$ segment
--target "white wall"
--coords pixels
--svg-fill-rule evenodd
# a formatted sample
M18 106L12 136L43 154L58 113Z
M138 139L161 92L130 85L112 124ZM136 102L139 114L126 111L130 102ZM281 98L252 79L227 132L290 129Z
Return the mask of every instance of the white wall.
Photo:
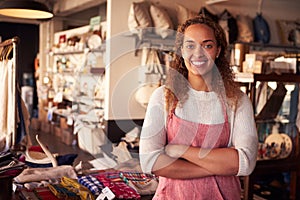
M134 55L135 51L135 41L134 37L128 37L128 30L127 21L129 10L132 0L107 0L107 21L108 25L107 38L107 45L106 58L107 64L106 75L107 79L106 88L106 96L105 103L106 101L105 120L113 119L117 120L124 119L143 119L144 117L145 109L139 105L133 98L134 91L138 88L138 68L140 64L140 57Z

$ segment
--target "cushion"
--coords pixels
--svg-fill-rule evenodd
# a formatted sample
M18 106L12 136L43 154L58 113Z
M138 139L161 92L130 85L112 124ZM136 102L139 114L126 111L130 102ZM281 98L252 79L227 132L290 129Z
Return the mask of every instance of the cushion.
M224 31L226 35L227 42L231 44L235 42L237 40L238 32L237 22L235 18L232 15L227 9L225 9L220 16L220 18L218 22L224 30ZM211 16L206 14L204 15L214 20L213 16Z
M237 15L236 19L238 28L238 36L237 40L241 42L253 42L254 40L253 24L252 21L251 17L250 17L246 15Z
M153 25L150 13L150 5L149 3L145 1L140 1L142 2L134 2L131 4L128 19L128 26L129 30L133 33L138 33L140 29L146 28L149 27L153 27Z
M257 14L255 18L253 20L254 34L254 38L255 42L260 42L266 44L264 43L269 43L271 35L268 23L264 17L263 18L262 14Z
M201 7L199 12L198 15L201 15L205 17L205 18L209 18L216 22L218 22L218 20L219 20L217 15L212 14L206 7Z
M163 38L165 38L173 34L174 33L173 28L174 28L173 23L169 15L166 10L160 7L153 5L151 5L150 8L150 13L155 29L154 29L156 34L160 35Z
M277 23L279 31L280 41L282 44L289 45L300 45L300 20L277 20Z
M177 19L178 25L179 25L183 24L186 20L194 17L197 16L197 13L193 11L192 11L185 7L180 4L177 3L176 6L177 15Z

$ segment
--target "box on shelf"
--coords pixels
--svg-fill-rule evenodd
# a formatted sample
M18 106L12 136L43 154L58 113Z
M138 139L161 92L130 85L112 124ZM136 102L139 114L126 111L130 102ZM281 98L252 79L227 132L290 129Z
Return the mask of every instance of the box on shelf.
M60 120L60 128L64 129L68 129L69 127L67 123L67 119L65 117L61 117Z

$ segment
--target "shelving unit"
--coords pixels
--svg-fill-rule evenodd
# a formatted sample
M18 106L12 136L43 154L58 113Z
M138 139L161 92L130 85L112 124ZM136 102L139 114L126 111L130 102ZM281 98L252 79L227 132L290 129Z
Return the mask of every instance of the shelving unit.
M291 138L293 146L291 154L285 158L280 158L261 159L257 161L257 165L253 172L250 176L244 177L244 200L253 199L253 186L256 179L261 176L266 175L287 172L289 172L291 176L290 185L290 199L296 199L297 181L297 175L300 171L299 159L300 159L299 134L298 129L296 128L293 130L297 130L296 133L288 133ZM300 83L300 76L295 74L280 74L282 75L274 74L270 74L266 75L260 74L254 74L254 79L252 84L251 97L253 104L255 110L256 106L256 99L255 101L256 93L256 86L255 88L257 82L273 82L285 84L290 83L288 84ZM278 123L273 120L268 120L263 121L262 118L258 123L265 123L271 125ZM287 120L283 126L286 126L287 124L291 124L291 126L297 126L290 123L293 123ZM261 134L273 134L272 133L258 133ZM298 110L297 107L293 109Z
M246 53L252 53L257 55L256 57L262 61L262 74L240 73L236 73L236 81L240 83L242 87L246 87L246 92L250 97L253 104L254 111L256 115L257 97L257 83L267 83L272 82L278 84L300 84L299 65L300 47L295 46L271 44L251 43L240 43L246 45L249 51ZM297 184L297 174L299 174L300 168L299 161L300 157L299 136L298 128L295 128L297 131L289 135L293 143L292 153L287 157L279 158L281 157L258 159L256 167L250 176L243 177L244 200L253 199L254 189L254 183L259 177L286 172L290 173L290 199L296 199L296 191L299 187L299 183ZM272 134L272 126L279 124L283 127L292 126L292 123L285 117L278 119L256 119L259 135L259 142L263 143L268 135ZM289 58L295 58L296 60L295 73L286 73L283 68L283 71L270 68L270 61L280 56L283 56ZM268 107L273 107L279 102L278 98L277 102ZM230 50L234 49L234 44L230 46ZM268 114L273 111L268 110ZM298 111L297 107L293 110ZM265 130L267 126L268 130ZM282 104L280 110L283 106ZM263 133L262 131L267 131Z
M47 119L46 124L50 124L52 133L62 138L62 141L74 138L74 133L78 134L78 145L83 149L89 151L92 144L100 138L96 137L104 137L103 128L103 122L105 87L105 66L104 59L106 52L106 46L105 41L98 40L100 36L91 31L91 26L84 26L78 28L54 33L54 43L49 56L50 65L47 69L47 75L49 79L48 88L48 102L49 100L49 91L51 91L51 96L54 97L53 104L49 104L44 108L47 113ZM68 38L73 38L75 37L80 38L74 43L67 42ZM89 141L85 141L86 145L83 145L83 141L87 136L94 137ZM96 134L94 128L89 127L90 123L98 130ZM64 141L69 145L74 141ZM83 127L76 128L79 123ZM107 24L103 21L102 27ZM49 119L49 112L52 112ZM54 101L56 97L59 101ZM94 151L88 153L96 153ZM84 127L84 134L82 131ZM96 41L90 39L96 39Z
M103 63L99 63L102 59L102 52L95 52L88 51L84 52L69 52L57 53L53 54L54 59L56 64L54 67L52 74L53 80L57 80L54 87L57 91L64 90L62 91L71 90L72 92L70 95L69 91L68 94L63 96L70 96L72 94L73 98L78 95L88 95L83 93L90 93L90 96L93 96L90 90L94 90L97 84L101 84L103 83L98 83L100 78L101 80L105 74L105 68Z

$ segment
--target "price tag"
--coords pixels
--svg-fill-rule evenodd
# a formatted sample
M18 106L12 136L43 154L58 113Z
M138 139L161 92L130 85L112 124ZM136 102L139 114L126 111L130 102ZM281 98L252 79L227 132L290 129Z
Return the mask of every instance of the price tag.
M102 16L98 16L90 18L90 28L93 32L94 31L94 27L100 25L101 17Z
M115 194L107 187L106 186L103 190L102 188L102 192L108 200L111 200L115 198Z

